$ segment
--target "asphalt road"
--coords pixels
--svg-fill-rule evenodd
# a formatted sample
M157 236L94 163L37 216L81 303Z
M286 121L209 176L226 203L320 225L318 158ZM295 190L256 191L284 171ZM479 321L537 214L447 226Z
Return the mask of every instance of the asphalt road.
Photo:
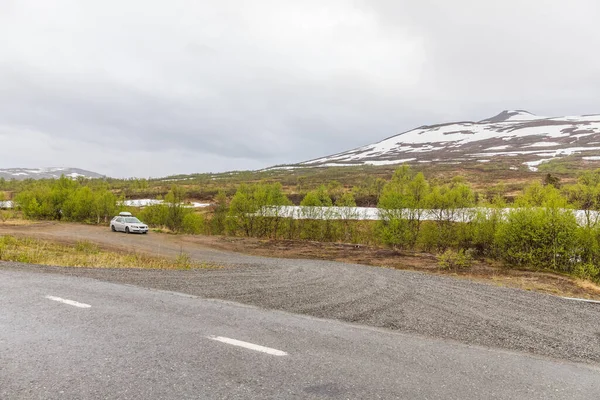
M269 309L349 322L435 338L456 340L466 344L524 352L559 359L600 365L600 305L575 302L553 296L428 274L318 260L296 260L252 256L208 248L196 242L197 237L173 235L129 235L111 232L106 228L69 224L49 224L15 228L1 228L0 232L33 234L37 237L66 241L89 240L110 247L119 247L168 256L184 251L196 260L213 262L228 266L220 269L177 271L170 270L65 268L0 262L0 270L26 271L92 278L104 281L127 284L237 302Z
M277 398L390 399L394 398L449 399L593 399L600 393L600 370L593 366L474 346L339 322L256 308L233 303L82 278L17 271L0 270L0 399L256 399Z

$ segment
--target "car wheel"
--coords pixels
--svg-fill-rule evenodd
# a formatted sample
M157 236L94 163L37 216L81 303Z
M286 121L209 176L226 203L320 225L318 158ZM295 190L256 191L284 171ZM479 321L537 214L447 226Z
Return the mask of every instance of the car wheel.
M125 233L129 234L130 232L129 227L126 227L125 229Z
M115 225L111 225L111 228L112 232L116 232L116 230L114 226Z

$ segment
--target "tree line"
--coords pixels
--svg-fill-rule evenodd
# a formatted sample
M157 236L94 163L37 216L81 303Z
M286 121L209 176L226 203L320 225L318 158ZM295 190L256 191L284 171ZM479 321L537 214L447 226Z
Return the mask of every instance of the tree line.
M279 207L292 204L280 183L241 184L230 199L223 190L216 195L213 207L207 212L198 212L184 205L186 192L182 186L173 185L160 204L145 207L136 214L150 226L184 233L241 236L264 238L321 241L382 245L401 250L443 253L450 250L501 261L508 266L548 269L600 281L600 222L596 211L600 210L600 171L586 172L579 177L577 183L561 187L559 181L547 178L543 182L530 184L510 205L503 196L489 189L483 194L475 192L460 176L445 183L430 180L405 165L396 170L391 179L378 183L378 207L382 218L377 221L358 220L351 207L356 206L355 191L334 182L307 191L299 202L309 210L343 208L344 212L333 219L317 219L310 215L295 219L281 213ZM106 223L113 215L126 208L122 206L123 195L118 196L101 182L74 180L63 177L53 181L32 182L15 196L14 200L26 218L74 221L98 224ZM435 221L424 220L424 210L435 213ZM582 210L581 221L577 220L575 210Z
M70 179L63 176L57 180L32 182L15 196L14 200L26 218L44 220L61 220L94 223L106 223L118 210L117 204L118 200L117 196L109 190L107 185L99 184L92 186L85 185L80 181Z
M378 205L381 218L377 221L358 220L349 213L333 219L314 219L309 215L304 218L295 219L272 213L279 206L291 205L279 184L242 185L232 198L227 215L225 230L226 234L279 239L299 239L321 241L343 241L352 243L385 245L396 249L440 253L450 250L501 261L508 266L545 269L576 275L587 279L600 280L600 221L596 212L600 209L600 171L584 173L575 184L561 188L558 181L546 178L543 183L532 183L509 205L501 195L479 195L460 177L455 177L450 183L441 184L428 181L422 173L417 173L403 165L382 187ZM307 193L299 205L312 207L355 206L352 192L334 193L324 185ZM435 221L424 220L424 212L435 213ZM574 210L583 210L583 221L578 221Z

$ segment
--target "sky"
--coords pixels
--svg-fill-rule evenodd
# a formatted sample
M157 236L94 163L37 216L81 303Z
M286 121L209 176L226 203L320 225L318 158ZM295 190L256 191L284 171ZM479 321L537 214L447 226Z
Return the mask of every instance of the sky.
M273 1L135 0L0 0L0 168L23 167L78 167L114 177L160 177L173 174L254 169L309 160L368 144L422 125L488 118L506 109L524 109L538 115L556 116L600 113L600 3L596 0L514 0L492 1L470 0L333 0Z

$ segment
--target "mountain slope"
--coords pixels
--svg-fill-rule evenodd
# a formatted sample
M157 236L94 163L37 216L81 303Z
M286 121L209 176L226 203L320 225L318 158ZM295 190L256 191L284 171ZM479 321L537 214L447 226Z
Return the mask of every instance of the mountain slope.
M39 179L58 178L62 175L73 178L81 177L90 178L101 178L103 175L93 172L76 168L40 168L36 169L22 168L10 168L6 169L0 169L0 177L9 180L14 179L18 180L33 179Z
M439 162L443 163L480 162L488 162L500 158L512 157L517 165L522 164L526 165L532 170L536 170L537 165L555 158L570 155L575 155L585 160L600 160L600 115L549 118L537 116L523 110L504 111L493 117L477 122L468 121L426 126L396 135L379 142L330 156L303 162L296 166L338 166L361 165L381 165L407 163L422 163Z

